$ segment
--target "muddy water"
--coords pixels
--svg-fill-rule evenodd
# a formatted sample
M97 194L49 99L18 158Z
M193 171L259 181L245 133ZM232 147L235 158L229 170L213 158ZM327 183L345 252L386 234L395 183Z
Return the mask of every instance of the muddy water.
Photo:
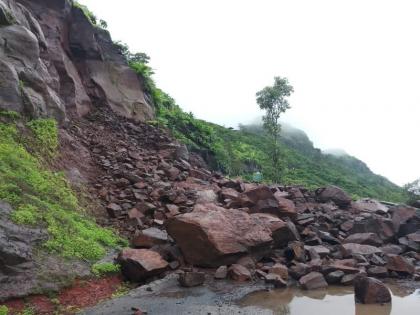
M338 287L330 287L324 290L304 291L295 288L281 289L270 291L261 291L252 293L243 298L239 303L240 306L245 308L250 307L277 315L420 315L420 289L410 293L402 290L394 286L390 286L392 294L392 303L385 305L365 305L355 304L354 300L354 296L352 288Z

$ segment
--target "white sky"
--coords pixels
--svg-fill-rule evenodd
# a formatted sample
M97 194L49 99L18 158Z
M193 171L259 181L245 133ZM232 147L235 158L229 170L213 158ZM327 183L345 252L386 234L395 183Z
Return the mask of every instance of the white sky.
M251 121L261 114L255 101L255 92L272 83L274 75L286 76L295 88L295 93L290 99L292 109L284 115L284 120L305 131L320 149L340 148L366 162L374 172L382 174L400 185L420 177L420 44L420 2L416 0L346 0L275 0L123 0L115 1L93 0L79 0L90 8L98 17L107 21L113 38L127 43L133 51L146 52L152 58L151 65L156 71L155 78L159 87L168 92L184 110L193 112L197 117L227 126L234 126Z

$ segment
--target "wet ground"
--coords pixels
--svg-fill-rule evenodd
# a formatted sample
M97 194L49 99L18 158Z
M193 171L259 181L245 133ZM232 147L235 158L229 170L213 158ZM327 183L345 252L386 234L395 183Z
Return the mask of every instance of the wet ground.
M79 314L90 315L109 315L113 314L132 315L134 309L140 309L150 315L159 315L168 314L172 315L191 314L197 315L236 314L246 315L250 314L303 315L420 315L420 286L411 286L411 290L401 289L392 285L390 287L393 294L393 303L386 305L355 305L352 287L331 287L326 290L304 291L295 288L267 290L265 284L239 284L227 281L213 281L209 278L205 286L190 288L180 288L174 274L163 279L131 291L128 295L107 301L89 309L84 310Z

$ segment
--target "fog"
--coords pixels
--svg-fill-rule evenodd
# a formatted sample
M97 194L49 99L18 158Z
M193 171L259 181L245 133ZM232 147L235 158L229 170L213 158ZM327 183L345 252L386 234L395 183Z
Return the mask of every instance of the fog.
M340 149L366 162L372 170L399 184L408 182L420 177L419 147L417 139L420 134L420 57L420 43L418 39L420 2L416 1L357 0L349 1L298 1L263 0L257 1L231 0L227 1L161 0L122 0L118 1L79 0L107 22L114 39L126 42L132 50L145 52L151 56L151 65L156 71L155 78L159 86L173 96L184 110L193 112L197 117L227 126L236 127L238 123L246 123L261 115L255 100L255 93L265 86L271 84L275 75L287 77L296 90L290 100L292 108L284 115L283 120L305 131L317 147L324 149Z

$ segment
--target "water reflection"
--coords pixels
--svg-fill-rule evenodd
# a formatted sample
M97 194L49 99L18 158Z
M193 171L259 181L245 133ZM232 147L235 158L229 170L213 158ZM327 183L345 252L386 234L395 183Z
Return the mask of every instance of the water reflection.
M238 303L242 307L252 307L271 311L274 315L304 315L308 314L323 315L420 315L420 289L411 294L392 285L390 288L393 296L392 304L378 305L367 305L355 304L353 291L353 287L331 287L321 290L305 291L294 288L255 292L247 296Z

